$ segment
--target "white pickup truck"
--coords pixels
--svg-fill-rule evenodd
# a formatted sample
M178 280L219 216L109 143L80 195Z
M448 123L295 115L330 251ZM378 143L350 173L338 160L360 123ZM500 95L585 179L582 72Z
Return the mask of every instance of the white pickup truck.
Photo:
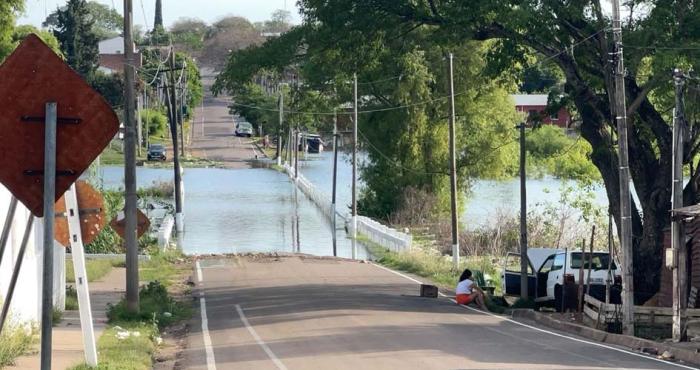
M590 266L590 294L601 300L605 300L605 291L606 279L611 281L611 303L619 303L621 275L614 260L611 262L609 252L593 252L590 264L588 251L582 257L582 253L578 251L550 248L528 248L528 296L533 299L539 306L553 306L559 310L562 306L562 287L565 281L569 284L578 284L580 271L583 266L583 277L584 289L588 280L589 264ZM506 257L502 274L503 295L520 296L521 285L520 276L520 253L509 253ZM610 267L610 275L607 274ZM585 259L585 263L581 262Z

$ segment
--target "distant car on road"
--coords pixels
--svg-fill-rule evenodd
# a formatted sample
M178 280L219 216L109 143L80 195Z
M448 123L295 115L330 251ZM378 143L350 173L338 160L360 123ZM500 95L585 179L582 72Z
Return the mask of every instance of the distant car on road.
M240 122L236 123L235 136L242 137L251 137L253 134L253 129L252 125L248 122L242 121L244 122Z
M149 146L147 154L147 160L149 161L158 160L165 161L167 158L166 154L166 150L164 146L160 144L153 144Z

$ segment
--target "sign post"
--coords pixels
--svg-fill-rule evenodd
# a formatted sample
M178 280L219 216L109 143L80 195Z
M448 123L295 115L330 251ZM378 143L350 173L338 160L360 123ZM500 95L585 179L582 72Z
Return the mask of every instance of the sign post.
M86 363L90 366L97 366L97 355L90 300L82 234L78 200L75 183L65 194L65 204L68 223L69 236L75 275L75 280L79 306L80 319L82 332Z

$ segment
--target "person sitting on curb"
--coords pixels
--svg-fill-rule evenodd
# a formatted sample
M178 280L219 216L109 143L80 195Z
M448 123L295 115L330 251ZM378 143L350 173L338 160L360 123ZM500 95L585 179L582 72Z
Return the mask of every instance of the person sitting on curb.
M465 269L459 279L456 290L456 300L458 304L467 305L474 302L483 310L487 310L484 299L484 291L478 287L471 278L473 273L469 269Z

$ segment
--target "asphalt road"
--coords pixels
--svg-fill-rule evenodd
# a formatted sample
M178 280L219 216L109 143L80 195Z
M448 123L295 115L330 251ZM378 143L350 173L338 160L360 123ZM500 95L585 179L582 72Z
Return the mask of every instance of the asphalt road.
M309 257L239 257L226 259L206 259L199 262L197 295L204 310L195 314L183 362L184 368L193 369L524 369L679 369L676 365L659 361L614 347L592 344L586 341L553 332L542 332L505 318L460 307L446 298L430 299L417 297L418 289L416 282L375 265L350 261Z
M213 71L202 69L202 79L205 95L202 107L196 109L191 132L191 144L190 151L193 156L220 162L227 168L250 168L250 160L261 154L252 144L250 139L234 137L236 117L229 114L230 97L220 95L216 97L211 93L210 88L214 81L214 75Z

